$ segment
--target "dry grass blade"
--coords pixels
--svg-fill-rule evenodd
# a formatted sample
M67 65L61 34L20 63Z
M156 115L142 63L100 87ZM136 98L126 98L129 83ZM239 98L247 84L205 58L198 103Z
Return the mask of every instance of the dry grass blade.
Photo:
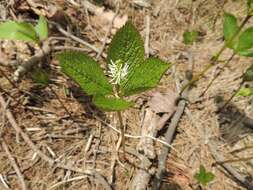
M12 155L9 149L7 144L6 143L6 142L2 137L1 141L2 139L2 146L7 155L8 158L18 177L21 187L22 190L27 190L27 186L25 182L24 177L20 170L18 165L15 159Z

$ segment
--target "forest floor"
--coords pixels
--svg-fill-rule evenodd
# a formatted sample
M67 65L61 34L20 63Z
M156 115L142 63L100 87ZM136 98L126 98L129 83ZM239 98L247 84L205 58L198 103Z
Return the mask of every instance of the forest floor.
M119 2L110 0L101 1L100 5L91 0L88 7L85 0L57 0L53 1L41 0L27 0L13 1L1 0L0 5L0 20L37 20L39 15L45 15L50 22L57 22L68 34L73 35L91 45L90 48L63 33L50 23L50 37L54 37L55 52L40 61L40 67L46 70L50 77L49 87L41 88L32 81L33 69L13 83L14 74L17 66L25 63L38 49L34 44L10 41L0 41L1 94L0 99L1 106L0 119L0 189L52 190L91 189L134 189L144 158L152 163L147 169L149 178L146 188L151 190L157 169L159 155L164 145L159 140L165 141L164 135L173 118L173 114L179 107L174 106L175 98L179 92L187 70L192 69L193 75L200 72L209 63L211 58L224 44L222 23L224 11L231 12L241 21L246 13L246 1L235 1L167 0L145 1L123 0ZM216 65L190 89L183 114L176 126L176 130L166 162L166 172L161 189L184 190L192 189L225 190L245 189L253 175L253 160L249 159L225 164L217 163L226 160L252 157L253 153L253 137L250 122L253 117L253 109L250 97L235 97L229 105L220 113L216 113L217 109L229 98L238 87L241 81L240 77L245 69L250 65L251 59L235 56L231 62L205 94L201 96L208 83L219 69ZM130 98L137 104L123 113L124 123L127 127L126 133L131 135L126 137L126 158L123 158L121 150L117 158L116 149L119 133L114 130L119 126L114 112L102 112L91 104L91 99L71 80L61 72L55 53L71 47L77 47L91 56L95 58L105 43L105 48L98 60L104 68L106 48L115 33L127 20L131 20L141 34L146 44L147 54L158 57L164 61L173 63L172 67L165 73L158 87L142 94ZM143 139L143 124L147 119L147 114L151 107L162 106L164 101L150 106L151 98L157 93L165 94L171 104L166 113L169 117L168 121L160 128L151 144L154 149L155 157L151 159L145 157L138 147ZM201 164L216 177L205 187L200 187L194 176L199 170ZM184 45L183 40L183 33L188 30L195 30L199 32L198 40L192 45ZM221 61L229 58L232 53L229 49L221 55ZM243 184L235 180L238 176L245 180ZM60 100L71 114L71 118L59 101ZM163 114L154 114L159 120ZM229 166L234 173L227 172ZM139 183L146 183L144 178ZM16 175L19 168L20 174ZM246 126L245 120L249 121ZM12 167L16 164L17 168Z

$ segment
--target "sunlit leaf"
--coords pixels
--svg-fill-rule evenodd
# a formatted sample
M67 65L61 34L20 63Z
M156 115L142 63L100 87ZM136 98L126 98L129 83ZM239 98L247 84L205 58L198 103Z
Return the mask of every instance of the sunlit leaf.
M129 102L123 99L114 98L110 97L106 97L99 95L93 97L93 103L98 107L106 111L117 111L124 110L134 105L133 104L132 102Z
M161 78L164 73L170 66L171 65L157 58L149 58L135 69L134 69L133 73L129 79L127 83L120 88L121 91L124 96L128 96L134 94L139 93L154 87L158 84Z
M113 94L113 90L111 85L108 81L98 63L90 57L80 52L72 51L67 51L69 52L64 52L57 55L58 60L59 59L62 69L62 71L70 77L76 82L77 82L84 91L89 95L101 94L102 95L109 94Z
M247 29L241 33L239 37L238 42L235 47L236 52L242 52L246 50L248 50L252 48L253 48L253 27L251 27Z
M42 40L46 40L44 39L48 38L48 26L47 21L45 17L41 15L39 18L38 24L35 26L35 30L37 33L41 41Z
M201 165L200 168L199 172L194 175L194 178L201 184L205 186L212 181L213 181L214 177L215 177L213 173L209 172L208 173L203 165Z
M7 21L8 22L1 23L0 26L0 39L7 40L18 40L30 42L38 42L38 37L34 28L31 24L25 22L21 22Z
M232 39L237 31L238 31L238 27L239 28L237 24L237 20L235 16L229 13L225 13L224 15L223 30L224 36L226 43L226 44L229 48L233 48L233 44L234 40L232 42Z
M127 22L115 35L113 38L108 51L107 64L111 64L111 62L116 62L120 60L123 64L128 64L128 72L130 77L132 70L144 61L144 44L139 32L137 30L133 25L131 22ZM126 82L128 79L128 77L126 77Z
M236 96L241 96L245 97L252 96L253 94L253 89L251 88L242 88L237 92Z

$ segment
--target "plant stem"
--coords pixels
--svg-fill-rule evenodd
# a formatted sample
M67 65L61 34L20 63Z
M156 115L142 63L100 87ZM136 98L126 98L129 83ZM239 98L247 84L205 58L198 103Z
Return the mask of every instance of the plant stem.
M220 56L226 48L228 46L225 44L228 44L232 42L237 36L248 21L251 17L251 15L247 15L244 19L242 23L240 25L237 30L228 42L224 44L215 56L211 58L210 63L198 74L190 81L184 86L182 88L179 94L181 95L184 90L188 87L191 86L205 75L205 73L217 63Z
M201 93L200 97L204 95L206 93L213 83L218 77L226 66L227 66L234 57L236 55L234 52L230 57L224 64L223 66L219 71L214 77L203 92Z
M217 113L221 112L231 101L236 95L239 91L244 83L244 81L242 81L239 86L233 94L225 103L220 109L218 109Z
M123 119L122 116L121 111L117 111L117 115L119 120L121 135L122 143L121 142L123 150L123 155L125 159L125 128L123 123Z

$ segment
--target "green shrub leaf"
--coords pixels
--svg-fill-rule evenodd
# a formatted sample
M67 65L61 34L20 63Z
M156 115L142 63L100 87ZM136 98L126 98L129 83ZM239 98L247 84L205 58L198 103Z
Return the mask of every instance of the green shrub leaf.
M98 107L106 111L117 111L124 110L132 106L133 106L133 102L130 102L126 101L123 99L114 98L110 97L106 97L99 95L93 97L93 103Z
M213 173L209 172L208 173L203 165L201 165L200 168L199 172L194 175L194 178L201 184L205 186L213 180L215 176L214 175Z
M185 44L187 45L191 44L197 40L198 36L198 32L196 31L185 31L183 35L183 39Z
M20 40L30 42L38 42L38 37L34 28L31 24L24 22L20 22L20 23L12 21L6 21L8 22L1 23L0 26L0 39L9 40Z
M249 15L251 15L252 17L253 13L253 0L247 0L248 16Z
M36 26L35 25L35 30L41 41L42 40L46 40L44 39L48 38L48 28L47 21L45 17L41 15L39 18L39 20Z
M128 75L130 76L133 69L138 66L138 65L144 61L144 44L142 39L139 33L136 28L135 28L131 22L127 22L115 35L113 38L108 51L107 63L110 64L113 62L115 63L119 61L119 60L124 64L128 64ZM125 80L128 80L128 77L126 77Z
M242 52L251 48L253 48L253 27L251 27L247 29L243 32L242 32L240 36L239 35L238 43L237 43L235 48L236 52Z
M123 86L121 86L121 91L122 95L127 96L142 92L151 88L155 87L159 82L161 78L164 73L170 66L170 64L166 63L161 60L157 58L150 58L146 60L136 68L134 69L133 73L126 84Z
M225 13L224 16L223 29L224 37L226 42L227 47L232 48L233 48L233 42L231 40L234 35L238 30L237 20L235 16L229 13Z
M248 97L253 95L253 89L251 88L241 88L236 94L236 96L239 96Z
M72 51L62 53L58 54L57 58L59 59L62 69L62 71L70 77L76 82L77 82L84 91L89 95L93 95L97 94L104 95L109 94L113 94L113 90L111 85L108 81L98 63L94 60L88 56L80 52Z
M250 69L249 67L243 75L243 81L246 82L253 81L253 69L251 66Z
M239 51L238 54L242 56L249 57L253 57L253 50L245 50L243 51Z

